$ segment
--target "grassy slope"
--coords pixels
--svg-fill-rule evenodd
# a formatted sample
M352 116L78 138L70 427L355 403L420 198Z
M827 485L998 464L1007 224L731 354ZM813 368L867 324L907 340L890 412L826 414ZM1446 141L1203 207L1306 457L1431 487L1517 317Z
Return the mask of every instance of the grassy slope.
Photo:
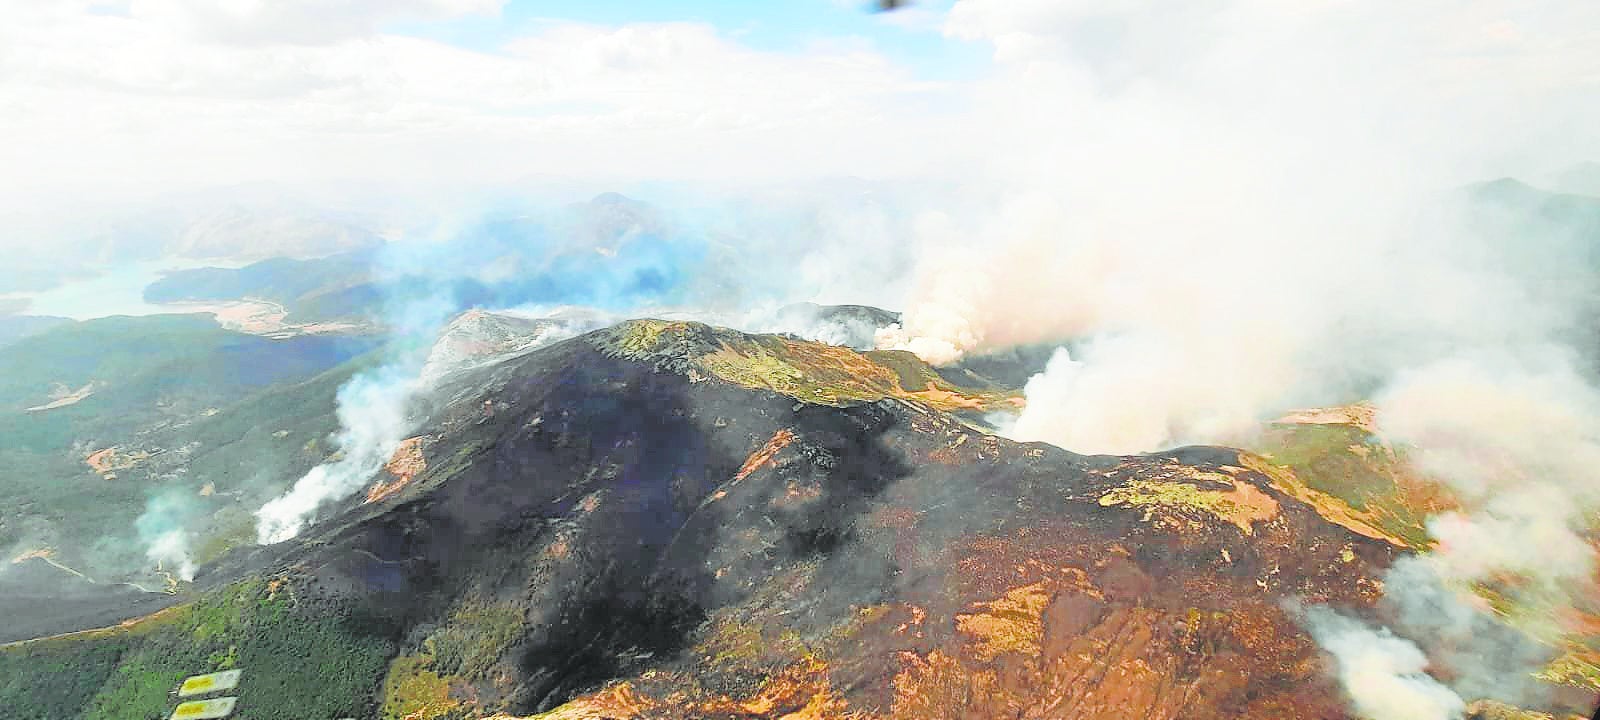
M941 410L986 410L1010 405L1015 393L955 385L911 353L896 351L859 352L846 348L770 335L752 335L695 323L635 319L596 335L594 342L607 354L646 362L687 374L693 379L711 377L752 389L771 390L806 402L837 406L894 398L919 402Z
M96 720L136 720L167 717L176 701L169 695L186 675L238 667L246 670L237 694L242 697L236 719L321 720L347 716L370 717L376 705L376 689L396 645L390 624L380 616L346 603L303 600L290 584L254 579L217 590L189 604L168 610L129 626L0 648L0 704L9 716Z
M1326 497L1312 504L1327 512L1348 513L1412 548L1425 548L1432 545L1425 526L1428 517L1455 506L1442 488L1417 476L1405 467L1404 456L1361 427L1335 423L1277 424L1270 427L1253 448L1273 465L1292 474L1286 478Z
M1271 466L1282 487L1309 503L1330 520L1360 532L1364 524L1413 549L1426 549L1434 543L1425 526L1428 517L1457 508L1446 489L1425 480L1407 467L1403 450L1392 449L1360 426L1331 424L1280 424L1272 426L1255 447ZM1498 615L1562 649L1558 657L1539 674L1547 681L1600 692L1600 623L1586 622L1561 626L1553 623L1553 609L1536 593L1517 600L1494 585L1482 583L1472 588ZM1577 610L1586 617L1600 617L1600 602Z

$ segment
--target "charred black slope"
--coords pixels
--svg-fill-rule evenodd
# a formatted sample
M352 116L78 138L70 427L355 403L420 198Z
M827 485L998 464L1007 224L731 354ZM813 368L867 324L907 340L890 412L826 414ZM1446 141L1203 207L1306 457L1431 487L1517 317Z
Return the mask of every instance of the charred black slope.
M470 666L487 658L495 667L445 667L518 678L511 688L480 687L479 703L522 710L544 709L599 681L626 674L680 650L710 608L735 598L737 583L718 582L713 554L732 552L757 565L828 554L846 541L865 500L909 472L880 438L897 421L892 412L871 404L842 408L803 404L773 391L757 391L685 372L702 346L643 362L606 353L603 333L568 342L450 380L440 393L446 397L421 441L429 467L387 501L361 506L291 560L322 593L371 593L392 605L407 625L449 624L450 609L465 606L515 613L520 630L486 657L450 661ZM727 521L709 499L736 487L753 448L795 443L813 456L824 493L803 512L773 513L755 519L762 528ZM761 528L757 541L739 535Z

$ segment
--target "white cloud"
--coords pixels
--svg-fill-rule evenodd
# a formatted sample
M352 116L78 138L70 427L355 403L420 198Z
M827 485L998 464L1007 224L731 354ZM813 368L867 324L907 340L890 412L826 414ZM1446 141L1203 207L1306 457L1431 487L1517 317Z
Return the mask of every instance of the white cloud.
M497 15L504 0L130 0L124 6L127 16L160 22L181 28L200 41L251 44L321 44L374 33L382 21L398 19L439 19L475 14Z
M923 166L941 121L923 109L923 99L952 94L951 88L923 82L868 47L822 45L795 52L754 51L706 24L670 23L609 26L547 22L500 48L469 49L383 32L384 21L496 11L496 2L343 2L332 7L308 2L193 3L170 1L129 3L118 12L91 12L86 4L17 3L0 26L0 120L9 140L0 149L0 192L90 186L102 189L265 180L414 179L438 183L489 183L536 174L596 178L776 178L904 170Z

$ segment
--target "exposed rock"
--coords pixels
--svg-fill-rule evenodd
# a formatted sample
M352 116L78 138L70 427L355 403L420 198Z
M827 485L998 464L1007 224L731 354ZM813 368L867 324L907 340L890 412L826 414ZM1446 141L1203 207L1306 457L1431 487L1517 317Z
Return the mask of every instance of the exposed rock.
M96 383L90 382L74 391L63 385L57 384L50 394L50 401L26 408L25 411L30 413L47 411L76 404L86 399L92 395L96 387Z
M112 446L89 454L84 461L92 470L106 480L117 480L117 472L133 469L151 457L152 453L143 450L125 451L116 446Z
M460 314L443 328L428 355L421 374L425 380L434 380L451 371L534 347L540 343L562 338L601 325L604 319L602 315L572 308L540 319L473 309Z

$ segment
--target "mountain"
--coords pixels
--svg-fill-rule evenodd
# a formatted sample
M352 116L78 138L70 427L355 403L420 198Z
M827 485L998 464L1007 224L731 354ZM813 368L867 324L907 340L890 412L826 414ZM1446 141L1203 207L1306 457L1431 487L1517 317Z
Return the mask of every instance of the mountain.
M545 215L491 215L438 242L413 241L387 245L368 244L355 251L308 259L275 257L238 268L198 268L171 273L145 288L144 300L156 303L187 301L263 300L279 304L294 322L349 320L381 321L405 306L446 305L458 311L477 306L510 307L528 304L614 304L662 293L680 279L678 264L693 253L652 206L614 193L607 193Z
M1575 164L1553 174L1549 181L1549 186L1560 192L1596 197L1600 197L1600 163L1590 161Z
M1503 178L1467 187L1463 195L1462 224L1470 233L1495 240L1491 245L1501 261L1511 268L1530 267L1551 271L1578 258L1580 265L1566 269L1568 273L1586 273L1585 279L1600 268L1600 197L1552 192L1537 188L1512 178ZM1561 275L1555 274L1552 280L1563 279Z
M357 210L347 199L333 204L326 198L303 195L297 200L282 188L238 188L165 196L129 203L108 200L90 210L79 206L41 205L3 213L4 235L9 239L7 264L0 268L0 294L42 292L76 280L115 274L134 264L159 262L171 265L208 261L229 265L274 258L310 259L377 248L383 241L378 230L390 231L406 212L378 212Z
M1465 189L1465 196L1482 211L1501 213L1502 220L1528 223L1547 222L1558 236L1567 233L1579 234L1592 239L1600 228L1600 198L1588 195L1543 190L1513 178L1503 178L1473 185Z
M876 331L900 321L900 314L874 307L859 305L821 305L803 301L781 307L774 313L773 324L799 336L859 349L872 349L875 345L874 336Z
M73 322L68 318L49 316L23 315L12 315L0 314L0 347L29 336L34 335L54 327Z
M685 322L639 319L530 349L514 338L538 328L479 315L461 320L443 342L488 338L420 400L423 422L372 484L290 542L234 549L207 563L174 607L116 628L0 648L0 703L28 717L164 718L172 689L186 673L244 667L240 717L539 718L1349 718L1329 663L1300 625L1293 603L1330 604L1358 615L1374 612L1384 569L1412 548L1403 517L1380 511L1383 486L1354 492L1315 472L1343 448L1304 420L1285 420L1271 456L1203 446L1138 457L1084 456L986 434L978 419L1017 400L1015 391L955 383L908 353L867 351ZM17 615L9 631L27 636L30 619ZM1506 708L1475 704L1478 715Z
M368 249L381 243L381 238L367 226L374 218L358 217L312 202L285 197L278 193L222 192L158 198L136 206L108 208L92 214L70 215L59 210L41 212L48 220L32 219L42 233L76 243L84 259L99 263L119 263L164 258L256 260L278 257L311 258Z
M144 289L144 301L155 303L249 299L265 300L282 305L295 320L320 320L367 316L375 313L382 301L381 294L371 287L373 266L378 252L374 249L338 254L316 259L272 258L238 268L198 268L171 272Z
M214 210L189 220L176 237L168 240L162 251L163 255L193 258L268 258L279 257L307 258L372 249L383 242L374 232L331 215L307 208L230 206Z

